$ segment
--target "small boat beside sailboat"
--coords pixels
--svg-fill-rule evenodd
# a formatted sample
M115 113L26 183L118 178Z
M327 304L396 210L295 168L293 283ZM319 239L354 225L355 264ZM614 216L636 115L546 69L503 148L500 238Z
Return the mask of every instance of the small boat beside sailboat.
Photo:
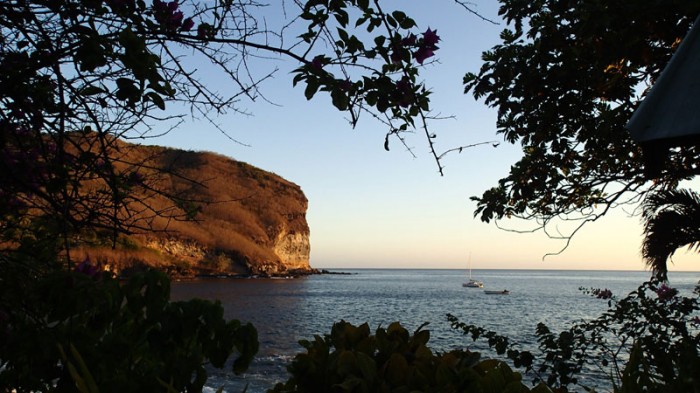
M509 295L510 293L510 291L506 289L502 290L485 290L484 293L488 295Z

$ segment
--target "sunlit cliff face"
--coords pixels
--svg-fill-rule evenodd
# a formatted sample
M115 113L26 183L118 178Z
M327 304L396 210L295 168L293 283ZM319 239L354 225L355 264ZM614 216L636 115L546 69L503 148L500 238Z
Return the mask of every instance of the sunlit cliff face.
M151 266L181 275L208 274L248 274L281 275L312 270L309 264L310 250L309 229L306 217L308 202L301 188L277 175L220 155L204 152L193 152L153 146L143 146L124 143L120 150L122 161L138 162L148 189L158 189L158 193L151 192L136 195L140 206L148 206L153 211L170 212L171 216L157 216L148 220L148 227L129 236L117 250L84 245L82 255L109 265L117 271L141 265ZM180 204L163 196L176 195Z

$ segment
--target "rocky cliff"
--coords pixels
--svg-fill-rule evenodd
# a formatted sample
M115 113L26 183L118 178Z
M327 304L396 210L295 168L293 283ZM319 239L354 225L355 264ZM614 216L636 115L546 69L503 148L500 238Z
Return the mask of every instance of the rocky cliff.
M177 275L207 274L283 275L313 272L309 262L310 246L308 225L306 221L307 199L299 186L274 174L214 153L186 151L154 146L144 146L121 143L119 148L120 162L125 162L120 170L138 173L143 186L134 188L137 197L131 208L131 218L135 222L133 234L120 240L120 247L114 252L101 247L87 246L81 248L79 252L116 270L123 270L146 265L156 266Z

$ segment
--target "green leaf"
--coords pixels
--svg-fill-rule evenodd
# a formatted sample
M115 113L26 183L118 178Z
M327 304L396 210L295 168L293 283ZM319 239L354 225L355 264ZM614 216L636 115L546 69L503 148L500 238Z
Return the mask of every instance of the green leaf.
M378 111L382 113L386 112L389 107L389 103L386 99L382 97L383 98L379 98L376 104L376 107Z
M377 375L377 368L376 363L373 358L366 354L361 352L357 352L356 355L357 366L358 366L362 375L365 380L373 380Z
M386 42L386 37L381 35L376 37L375 38L374 40L376 47L383 47L385 42Z
M334 106L341 111L344 111L348 109L348 104L349 104L347 95L339 89L335 89L331 91L332 102Z
M406 18L402 20L399 24L401 28L408 30L417 26L415 21L413 19L406 17Z
M156 93L154 92L150 92L146 94L145 93L144 99L151 101L161 110L165 110L165 103L162 97Z
M389 383L394 385L398 385L402 384L405 380L405 376L408 375L409 366L407 360L402 356L396 353L393 353L386 364L386 369L385 376Z
M90 96L106 92L103 88L92 85L90 85L85 87L79 91L79 94L85 96Z
M335 17L339 24L343 27L347 26L349 22L349 17L347 12L343 10L339 10L335 12Z
M319 86L318 81L315 79L307 79L307 85L305 89L305 96L307 100L311 100L318 90Z
M416 343L424 345L427 344L430 338L430 331L428 330L422 330L415 333L413 338L413 342Z
M347 43L349 40L349 36L346 30L345 30L341 28L337 28L337 31L340 38L343 42Z
M57 344L58 349L72 379L76 386L77 391L81 393L99 393L99 390L83 358L73 344L70 342L69 347L72 357L78 364L78 368L76 368L73 362L68 357L61 344Z
M404 20L406 19L406 14L403 12L398 10L391 13L392 16L399 24Z

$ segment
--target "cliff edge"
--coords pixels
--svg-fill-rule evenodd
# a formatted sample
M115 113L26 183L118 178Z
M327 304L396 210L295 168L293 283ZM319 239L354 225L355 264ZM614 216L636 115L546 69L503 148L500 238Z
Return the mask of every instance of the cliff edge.
M143 180L143 187L134 188L136 199L130 206L129 218L135 222L131 235L120 238L116 250L84 241L76 252L79 257L87 257L119 273L148 266L156 267L176 276L215 275L250 275L275 276L314 273L309 264L310 246L309 229L306 219L308 201L299 186L277 175L221 155L207 152L195 152L156 146L144 146L120 142L117 155L122 163L120 170L136 173Z

